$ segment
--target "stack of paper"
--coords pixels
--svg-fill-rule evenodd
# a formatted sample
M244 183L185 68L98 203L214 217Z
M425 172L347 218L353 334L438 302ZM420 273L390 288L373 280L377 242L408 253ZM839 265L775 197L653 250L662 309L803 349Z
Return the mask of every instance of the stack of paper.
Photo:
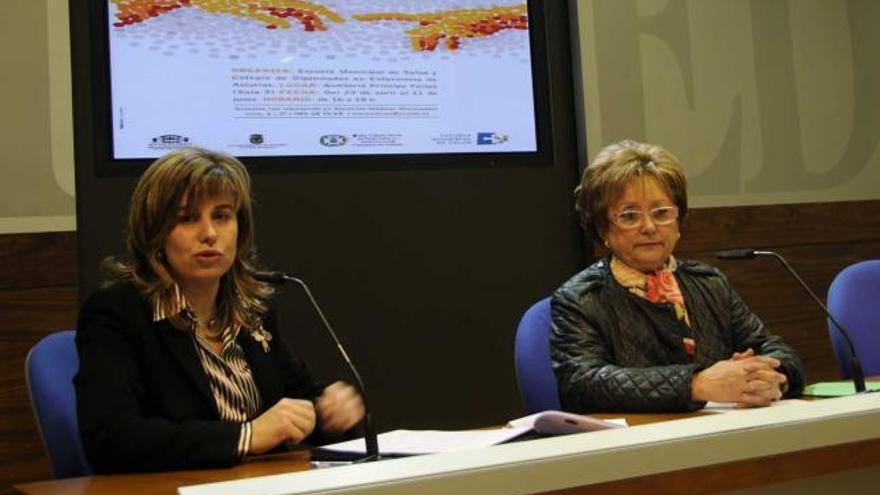
M403 456L479 449L506 442L532 431L547 434L565 434L613 428L626 427L626 420L602 420L588 416L577 415L558 411L545 411L540 413L513 420L506 427L493 429L451 431L429 430L395 430L378 435L379 450L383 456ZM363 438L324 446L318 449L318 453L365 455L365 443Z
M413 455L457 451L483 448L502 443L517 437L531 430L531 426L485 430L443 431L435 430L395 430L378 435L379 451L384 455L398 456L403 455ZM365 454L365 444L363 438L324 446L320 450L342 453L359 454Z

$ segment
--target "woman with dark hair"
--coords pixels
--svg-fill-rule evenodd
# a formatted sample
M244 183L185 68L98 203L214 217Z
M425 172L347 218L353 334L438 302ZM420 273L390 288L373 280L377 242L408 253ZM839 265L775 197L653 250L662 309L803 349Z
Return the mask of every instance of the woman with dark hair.
M584 229L611 252L565 283L551 298L552 327L551 352L563 409L574 412L621 411L670 411L699 409L706 401L733 402L741 406L762 406L802 392L804 381L799 358L780 338L769 334L718 270L702 263L678 259L672 255L688 211L686 178L676 157L657 146L625 140L602 149L584 171L580 185L575 189L576 205Z
M99 473L229 466L247 456L267 452L284 444L315 440L318 435L341 434L354 428L364 416L362 399L353 387L340 381L326 387L315 381L302 362L290 355L281 339L270 303L273 288L254 278L255 247L249 176L244 166L233 157L199 148L179 149L155 161L142 175L132 196L126 238L131 261L108 260L105 265L112 282L88 298L81 311L76 339L81 365L75 381L79 422L85 453L92 467Z

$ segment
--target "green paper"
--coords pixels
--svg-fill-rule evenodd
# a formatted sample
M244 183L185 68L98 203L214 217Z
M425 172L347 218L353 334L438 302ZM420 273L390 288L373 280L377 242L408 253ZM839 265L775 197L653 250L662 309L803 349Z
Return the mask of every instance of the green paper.
M855 395L855 389L853 381L845 381L821 382L811 384L805 387L803 395L821 397L837 397ZM869 391L880 391L880 381L868 381L865 388Z

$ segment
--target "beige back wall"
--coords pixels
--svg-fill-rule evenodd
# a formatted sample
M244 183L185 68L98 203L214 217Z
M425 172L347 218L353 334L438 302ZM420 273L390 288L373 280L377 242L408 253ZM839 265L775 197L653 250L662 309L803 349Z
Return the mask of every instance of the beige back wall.
M693 206L721 206L831 201L880 198L880 63L880 45L880 1L871 0L574 0L579 34L583 102L586 108L586 142L593 153L606 143L628 137L662 144L680 156L691 180ZM0 233L75 230L75 216L67 0L3 0L0 4L0 61L5 71L0 83L0 145L6 154L0 173Z
M591 155L607 143L629 138L661 144L680 156L690 180L693 206L725 206L832 201L880 198L880 58L876 55L880 49L880 2L871 0L575 0L579 38L583 102L586 108L587 145Z
M0 81L0 148L4 151L3 163L0 167L0 233L63 231L76 230L75 217L73 151L67 0L3 0L0 4L0 63L4 74Z

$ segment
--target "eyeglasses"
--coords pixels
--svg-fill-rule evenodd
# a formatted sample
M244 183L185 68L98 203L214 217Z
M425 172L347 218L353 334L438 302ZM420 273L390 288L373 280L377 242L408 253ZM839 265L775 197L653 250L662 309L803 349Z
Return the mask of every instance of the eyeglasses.
M642 225L646 212L634 209L627 209L611 215L611 220L619 227L623 229L633 229ZM649 215L653 223L657 225L664 225L672 223L678 218L679 212L677 206L662 206L648 210L647 214Z

